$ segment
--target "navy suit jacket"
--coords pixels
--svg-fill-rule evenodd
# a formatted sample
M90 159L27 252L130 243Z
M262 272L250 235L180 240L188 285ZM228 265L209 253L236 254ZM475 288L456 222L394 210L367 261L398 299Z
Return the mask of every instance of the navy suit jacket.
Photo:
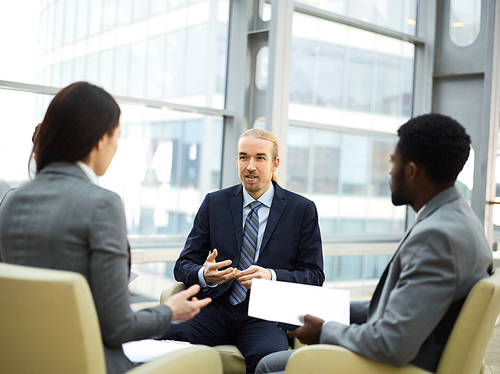
M265 268L271 268L275 271L278 281L284 281L321 286L324 281L322 246L316 207L313 202L299 195L283 189L273 181L275 192L262 242L258 259L255 264ZM205 262L210 251L216 248L218 251L217 262L231 259L233 268L237 266L242 245L243 227L243 188L241 184L207 194L195 218L193 227L188 237L184 248L175 264L174 273L176 279L183 282L188 286L199 283L198 272ZM233 280L215 287L202 289L199 296L216 298L229 289Z

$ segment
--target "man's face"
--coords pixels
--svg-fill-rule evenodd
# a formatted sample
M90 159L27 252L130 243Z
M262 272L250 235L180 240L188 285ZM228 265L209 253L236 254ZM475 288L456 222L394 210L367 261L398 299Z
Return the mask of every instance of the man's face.
M389 172L391 177L390 182L390 187L391 193L392 203L397 206L409 204L411 205L411 199L405 189L405 177L404 168L405 164L401 161L401 156L396 145L395 149L391 157L391 162L392 166Z
M279 159L273 160L273 144L270 140L256 138L249 136L245 136L240 139L238 144L237 167L239 173L239 177L245 189L254 199L258 199L270 186L273 172L277 170L279 163Z

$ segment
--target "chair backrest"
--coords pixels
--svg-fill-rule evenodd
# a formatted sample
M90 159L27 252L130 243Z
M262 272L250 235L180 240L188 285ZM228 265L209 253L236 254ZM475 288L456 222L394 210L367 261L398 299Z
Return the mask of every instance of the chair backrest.
M102 340L95 307L88 283L82 275L72 272L44 269L0 263L0 362L2 372L11 373L84 373L106 374Z
M493 275L478 282L469 293L456 321L442 355L436 373L439 374L476 374L480 372L483 358L495 323L500 310L500 270L496 269Z

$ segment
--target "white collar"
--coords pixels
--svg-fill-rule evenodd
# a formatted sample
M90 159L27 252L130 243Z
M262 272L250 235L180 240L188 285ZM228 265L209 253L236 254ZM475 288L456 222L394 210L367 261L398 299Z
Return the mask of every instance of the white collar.
M98 185L98 178L93 169L82 161L77 161L76 164L77 165L82 169L89 179L93 184Z
M273 183L271 182L270 186L266 192L258 199L257 200L261 202L261 203L269 208L271 207L272 201L274 197L274 191L275 189ZM252 202L256 200L243 188L243 207L245 207Z

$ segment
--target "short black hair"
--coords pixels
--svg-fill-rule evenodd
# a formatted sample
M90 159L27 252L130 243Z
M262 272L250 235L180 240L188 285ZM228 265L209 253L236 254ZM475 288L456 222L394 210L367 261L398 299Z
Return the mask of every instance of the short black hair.
M413 118L399 128L398 131L399 141L397 147L403 162L407 163L412 161L421 166L426 170L431 180L437 183L445 183L454 182L462 169L469 156L471 140L464 127L455 120L450 117L441 114L431 113Z

